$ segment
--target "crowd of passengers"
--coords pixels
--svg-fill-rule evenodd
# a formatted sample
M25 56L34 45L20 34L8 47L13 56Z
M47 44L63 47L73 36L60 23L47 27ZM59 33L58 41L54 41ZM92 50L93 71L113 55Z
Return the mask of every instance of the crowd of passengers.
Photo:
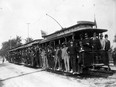
M110 41L108 39L108 35L106 34L103 39L103 35L102 33L98 35L95 33L93 33L93 37L88 37L88 35L86 32L84 35L84 39L82 35L80 35L80 40L76 41L77 40L70 40L69 42L56 45L56 47L54 47L50 45L42 47L43 46L36 46L30 47L18 52L14 52L15 57L12 56L14 55L10 56L14 59L18 57L20 59L22 59L25 64L31 64L35 63L38 66L44 69L61 70L59 71L69 72L74 74L79 72L80 74L82 71L82 69L81 69L83 61L82 60L83 55L79 55L83 52L95 51L95 52L99 53L94 55L98 55L102 56L104 64L107 65L110 70L109 63L108 52L110 49ZM31 62L34 61L36 62Z

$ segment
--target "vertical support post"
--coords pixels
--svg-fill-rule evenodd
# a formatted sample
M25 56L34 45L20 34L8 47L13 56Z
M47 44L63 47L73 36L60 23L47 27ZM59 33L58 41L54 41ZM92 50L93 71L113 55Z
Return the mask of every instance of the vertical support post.
M61 44L60 38L59 40L59 44Z
M11 42L11 35L10 37L10 41L9 39L10 43L10 50L12 45Z
M28 27L28 39L29 37L29 27L30 23L27 23Z
M73 42L75 40L75 38L74 40L75 34L73 32L72 38Z
M54 47L55 49L55 45L56 45L54 40Z
M65 43L67 43L67 38L65 36Z

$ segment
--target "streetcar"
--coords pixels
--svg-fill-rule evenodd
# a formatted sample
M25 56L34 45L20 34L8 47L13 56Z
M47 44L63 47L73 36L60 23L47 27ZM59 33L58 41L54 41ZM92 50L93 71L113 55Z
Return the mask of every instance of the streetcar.
M22 64L35 67L39 66L42 67L41 63L40 65L39 63L43 62L40 59L41 54L38 52L41 51L43 49L45 49L47 47L52 47L52 49L56 49L57 46L61 46L65 43L68 47L70 45L70 41L73 41L75 46L78 48L77 62L76 66L78 70L79 73L82 73L87 70L92 69L99 69L104 67L102 66L110 66L105 64L103 56L102 54L104 54L104 51L99 48L98 49L94 49L92 41L92 39L94 36L95 34L96 38L99 38L99 34L103 33L107 31L107 29L101 29L97 28L96 24L95 22L87 21L80 21L76 24L67 28L65 28L61 30L59 30L51 34L42 37L44 38L40 40L36 40L27 44L25 44L16 48L9 50L8 55L9 53L9 59L8 57L9 62L15 63ZM87 36L90 41L90 46L87 48L86 44L87 46L85 39L87 38L84 36ZM49 62L53 62L55 61L47 58ZM53 66L49 67L52 68L52 67ZM52 57L54 57L53 55Z

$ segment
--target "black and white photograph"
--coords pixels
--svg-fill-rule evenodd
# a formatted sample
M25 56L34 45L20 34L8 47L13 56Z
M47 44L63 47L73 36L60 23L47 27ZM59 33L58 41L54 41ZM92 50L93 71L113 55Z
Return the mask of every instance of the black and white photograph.
M0 87L116 87L116 0L0 0Z

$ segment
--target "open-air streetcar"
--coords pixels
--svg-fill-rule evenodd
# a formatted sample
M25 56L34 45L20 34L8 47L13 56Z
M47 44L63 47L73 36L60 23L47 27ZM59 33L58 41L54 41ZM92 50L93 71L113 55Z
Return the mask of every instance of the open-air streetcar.
M61 30L55 32L49 35L44 36L44 39L40 40L36 40L27 44L25 44L16 48L11 49L8 53L9 55L8 59L9 61L9 62L21 64L27 65L35 67L41 67L43 66L42 62L43 62L41 57L41 53L42 49L46 49L47 47L51 47L54 52L54 48L55 50L57 46L61 46L61 48L63 43L64 45L64 43L68 46L70 45L70 41L73 41L74 44L77 49L77 57L75 61L77 61L76 64L76 68L78 73L82 73L85 71L83 70L94 69L98 69L102 68L103 65L109 66L108 60L107 62L105 58L105 55L102 55L106 52L103 50L101 50L100 45L98 40L99 38L99 34L108 31L105 29L99 29L97 28L95 23L94 22L86 21L79 21L77 24L67 28L65 28ZM53 53L51 57L53 58L51 59L50 57L46 59L46 60L52 64L52 66L48 64L47 68L54 68L54 57L55 57ZM98 41L93 42L94 38L95 36L97 40ZM47 56L47 53L46 54Z

